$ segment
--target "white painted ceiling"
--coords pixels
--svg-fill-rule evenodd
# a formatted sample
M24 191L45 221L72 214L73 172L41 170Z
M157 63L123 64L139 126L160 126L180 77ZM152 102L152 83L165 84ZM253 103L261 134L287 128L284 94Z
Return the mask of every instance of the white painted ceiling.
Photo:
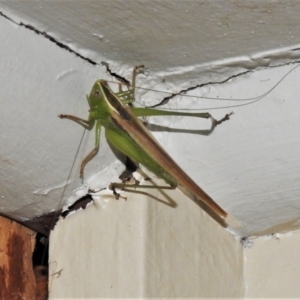
M85 97L95 80L101 78L110 79L100 61L110 62L111 70L129 79L132 66L144 63L149 69L148 74L140 76L139 85L172 92L204 84L193 93L212 97L241 99L261 95L273 87L295 65L283 66L299 59L299 26L300 2L294 1L164 1L0 1L1 75L0 99L1 103L0 204L1 212L19 220L26 220L57 208L83 131L77 125L57 118L58 113L67 113L86 118L88 109ZM267 97L246 106L216 110L213 114L219 118L234 109L235 115L210 135L157 132L156 137L188 174L226 210L244 223L244 235L269 233L299 228L300 209L299 202L299 122L298 79L300 70L294 69ZM108 182L116 179L122 169L103 141L101 152L86 170L85 184L95 188L105 187ZM78 167L83 157L93 146L93 133L86 135L62 202L82 185L78 177ZM188 130L209 127L208 123L182 118L158 118L149 120L161 125ZM180 97L169 102L168 106L178 108L209 108L215 106L215 101ZM158 102L166 95L139 91L137 100L148 105ZM228 81L232 75L246 73L223 84L205 85L209 83ZM235 106L236 102L223 101L220 106Z

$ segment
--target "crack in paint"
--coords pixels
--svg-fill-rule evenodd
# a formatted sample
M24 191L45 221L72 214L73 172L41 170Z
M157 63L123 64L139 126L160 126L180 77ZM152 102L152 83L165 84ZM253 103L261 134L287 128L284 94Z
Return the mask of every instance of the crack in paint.
M99 65L99 64L92 60L86 57L71 49L70 47L59 41L55 38L47 33L39 30L33 26L22 22L19 23L15 21L9 17L4 14L4 13L0 11L0 15L10 21L19 26L24 27L34 32L39 35L42 35L52 42L54 43L61 48L62 48L74 54L84 60L93 65Z
M111 70L108 63L104 61L101 61L101 64L105 67L107 71L111 76L116 78L119 81L123 83L128 86L128 85L130 86L131 85L129 81L123 77L116 73Z
M177 93L171 93L171 95L164 98L159 103L152 106L149 106L149 108L154 108L163 105L167 104L169 101L171 99L177 96L182 95L184 96L184 94L190 91L194 90L198 88L201 88L205 86L218 84L220 85L225 83L236 77L244 75L250 73L248 72L252 72L252 70L246 70L248 71L241 72L237 74L233 75L222 81L217 82L209 82L201 84L199 84L195 86L184 89Z
M258 71L256 70L247 70L233 75L229 77L222 81L213 81L195 85L195 86L184 89L176 93L170 93L171 95L166 97L162 99L159 103L152 106L148 106L147 108L154 108L163 105L168 104L169 100L177 96L185 96L186 93L193 90L207 86L212 85L219 85L224 84L232 79L245 75L251 72ZM287 62L274 66L268 66L264 68L261 68L261 70L265 69L269 69L276 68L289 65L299 64L300 60L295 60L297 61ZM286 74L274 87L276 87L290 72L294 70L294 68ZM294 49L292 50L296 50L298 49ZM269 92L265 93L268 94Z
M59 47L64 49L74 54L84 60L93 65L101 65L71 49L70 47L59 41L55 38L47 33L39 30L33 26L22 22L18 23L0 11L0 15L10 21L19 26L24 27L34 32L39 35L42 35L52 42L59 46ZM152 106L148 106L147 108L154 108L163 105L168 104L169 100L177 96L183 95L190 91L210 85L220 85L240 76L253 72L253 70L248 70L241 72L231 76L226 79L222 81L214 81L196 85L182 90L176 93L170 93L170 96L164 97L159 103ZM126 79L118 74L114 72L109 68L109 64L103 61L101 63L106 69L109 74L126 85L130 85L130 82ZM293 61L295 62L284 63L279 65L273 66L268 66L265 68L272 68L279 67L283 65L288 65L292 64L299 63L299 61ZM299 48L295 48L291 51L298 51Z

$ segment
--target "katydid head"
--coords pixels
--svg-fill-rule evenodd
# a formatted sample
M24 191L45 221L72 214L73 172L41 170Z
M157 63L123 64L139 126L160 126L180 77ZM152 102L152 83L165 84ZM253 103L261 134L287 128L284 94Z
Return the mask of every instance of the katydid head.
M91 109L96 107L99 106L99 102L100 103L103 101L104 95L102 87L102 80L97 80L94 84L90 93L89 96L87 96L88 101L91 108Z
M90 111L90 119L94 119L94 120L98 119L105 118L109 115L110 111L109 108L109 104L107 100L107 94L106 96L108 89L110 92L110 89L106 81L102 80L97 80L94 84L90 93L89 96L87 94L87 98L90 108L89 113Z

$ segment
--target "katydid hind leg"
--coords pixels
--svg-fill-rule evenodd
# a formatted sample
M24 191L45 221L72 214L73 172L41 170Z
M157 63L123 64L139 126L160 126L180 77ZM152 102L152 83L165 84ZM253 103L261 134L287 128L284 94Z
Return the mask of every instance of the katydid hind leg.
M133 107L132 110L135 116L139 117L156 116L179 116L196 117L208 119L212 117L210 113L203 112L199 113L191 113L178 111L166 110L162 110L150 108L137 107Z
M137 189L135 188L156 189L163 189L172 190L176 189L177 186L175 185L164 186L160 186L154 185L156 186L148 185L133 184L119 183L110 183L109 188L110 189L112 190L117 188L120 189L126 188L130 188ZM150 181L152 181L151 179Z
M204 112L198 113L192 113L173 111L160 110L156 109L150 108L132 107L132 112L138 117L159 116L178 116L195 117L207 119L211 118L211 127L210 132L212 132L216 126L230 119L230 116L234 114L233 112L226 114L223 118L218 120L213 117L210 113L202 113Z
M177 187L174 185L167 186L149 185L140 185L138 181L136 184L129 184L122 182L124 183L110 183L109 188L111 190L112 190L114 195L117 201L120 198L127 200L127 197L121 196L120 193L117 192L116 189L124 190L133 189L149 189L168 190L173 190Z
M142 172L144 176L146 175L145 179L143 180L152 182L153 185L139 185L135 184L135 185L120 183L111 183L109 187L113 192L117 200L121 197L126 199L126 197L121 196L115 189L119 189L123 191L127 191L131 193L136 193L140 195L144 195L153 199L161 203L171 207L174 208L178 205L176 203L173 199L169 194L164 191L167 190L172 190L176 188L177 184L172 185L168 186L162 186L158 185L144 173ZM159 195L155 195L151 193L146 192L146 189L155 189L159 191ZM140 168L136 171L139 172Z
M218 120L214 119L211 115L212 124L212 128L214 128L218 125L230 119L230 116L234 114L234 112L232 112L230 113L225 115L222 119Z

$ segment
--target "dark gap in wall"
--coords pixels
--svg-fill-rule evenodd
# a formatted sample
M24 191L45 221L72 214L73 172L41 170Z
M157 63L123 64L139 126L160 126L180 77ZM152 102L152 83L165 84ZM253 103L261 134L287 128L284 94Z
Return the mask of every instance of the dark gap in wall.
M35 274L36 280L36 299L44 299L44 300L48 299L48 270L49 250L49 246L48 237L40 233L36 234L35 248L33 253L32 258L33 269Z
M40 233L37 233L36 236L36 242L34 251L32 257L33 266L41 265L45 266L49 266L48 265L49 248L48 237Z

